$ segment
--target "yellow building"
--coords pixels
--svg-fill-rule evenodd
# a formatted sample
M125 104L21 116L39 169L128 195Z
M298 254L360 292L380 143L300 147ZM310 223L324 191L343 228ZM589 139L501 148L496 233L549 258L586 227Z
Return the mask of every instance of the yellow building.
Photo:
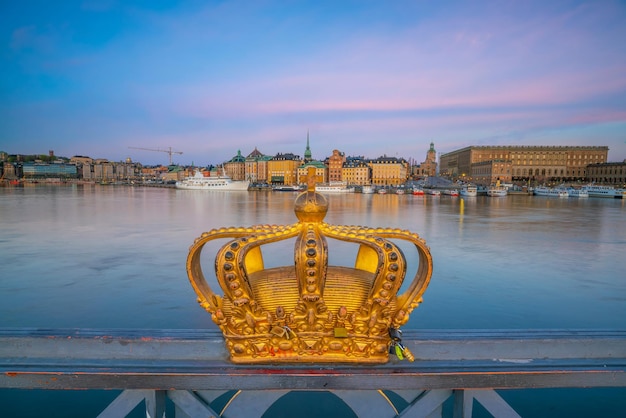
M408 164L405 160L392 157L383 156L370 161L372 180L372 184L384 186L391 185L399 185L405 183L408 179L409 171Z
M342 172L342 179L350 185L371 185L371 167L363 157L348 157L343 165Z
M297 185L297 169L303 163L299 156L290 153L282 154L280 153L268 160L267 168L268 172L268 179L271 184L290 185Z

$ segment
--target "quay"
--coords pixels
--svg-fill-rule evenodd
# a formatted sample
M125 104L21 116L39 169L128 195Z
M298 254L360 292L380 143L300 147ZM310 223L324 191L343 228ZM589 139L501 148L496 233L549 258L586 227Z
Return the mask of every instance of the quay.
M474 399L495 417L516 417L520 416L498 393L509 389L626 387L626 331L558 330L406 330L402 341L415 355L414 363L393 358L381 365L288 363L257 365L234 364L229 361L222 334L215 330L0 329L0 388L63 390L106 389L123 391L116 399L102 410L100 418L125 416L142 403L149 417L164 417L166 397L175 404L175 417L260 417L283 396L291 391L325 391L337 395L358 417L442 417L442 404L451 397L454 417L471 417ZM226 407L214 410L213 401L229 391L234 392ZM390 392L403 400L399 403L391 401Z

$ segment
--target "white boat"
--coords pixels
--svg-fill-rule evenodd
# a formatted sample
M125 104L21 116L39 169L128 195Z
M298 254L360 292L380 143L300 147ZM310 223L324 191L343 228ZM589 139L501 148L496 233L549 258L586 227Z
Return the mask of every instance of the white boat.
M570 187L566 189L569 197L573 197L584 198L589 197L589 195L587 191L582 189L578 189L571 187Z
M494 197L503 197L508 195L508 190L506 187L498 185L492 185L487 188L487 196Z
M589 197L596 197L619 198L626 198L626 190L622 189L616 189L610 186L592 185L587 185L582 187L582 190L584 190L588 193Z
M428 189L424 189L425 193L426 194L436 196L440 196L441 194L440 190L432 189L426 188Z
M316 184L315 187L316 192L323 193L353 193L355 189L347 184L346 182L332 182L324 184L325 183Z
M560 198L570 196L566 190L557 188L551 188L542 186L534 187L533 194L539 196L559 197Z
M379 188L377 191L378 194L387 194L387 189L385 188Z
M218 191L247 191L250 184L250 181L234 181L229 176L222 174L210 176L211 175L206 176L200 171L196 171L195 174L175 183L175 187L178 189L193 190L205 190L209 191L213 190Z
M273 192L274 191L278 191L293 192L301 191L300 186L296 185L276 185L272 187Z
M455 197L459 196L459 192L457 190L451 189L445 189L444 191L443 189L443 194L446 195L450 196Z
M397 188L399 189L396 189L395 193L399 195L403 195L405 194L405 190L403 189Z
M473 197L477 196L477 186L467 185L462 187L460 191L460 195L463 197Z
M372 194L376 191L374 189L371 185L366 185L362 186L362 193L365 194Z

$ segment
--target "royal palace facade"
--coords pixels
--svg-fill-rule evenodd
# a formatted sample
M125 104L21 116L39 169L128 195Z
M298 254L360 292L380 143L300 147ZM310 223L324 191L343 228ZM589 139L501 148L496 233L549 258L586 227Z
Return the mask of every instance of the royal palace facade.
M440 175L486 185L498 182L529 182L538 183L572 181L589 181L588 165L603 164L607 162L609 146L471 146L447 153L440 156Z

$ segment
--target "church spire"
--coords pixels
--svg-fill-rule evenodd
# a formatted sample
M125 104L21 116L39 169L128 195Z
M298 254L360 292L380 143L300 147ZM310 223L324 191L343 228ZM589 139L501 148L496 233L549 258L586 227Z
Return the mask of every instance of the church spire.
M305 162L309 162L312 161L312 155L309 144L309 132L307 129L307 140L306 149L304 153L304 160Z

